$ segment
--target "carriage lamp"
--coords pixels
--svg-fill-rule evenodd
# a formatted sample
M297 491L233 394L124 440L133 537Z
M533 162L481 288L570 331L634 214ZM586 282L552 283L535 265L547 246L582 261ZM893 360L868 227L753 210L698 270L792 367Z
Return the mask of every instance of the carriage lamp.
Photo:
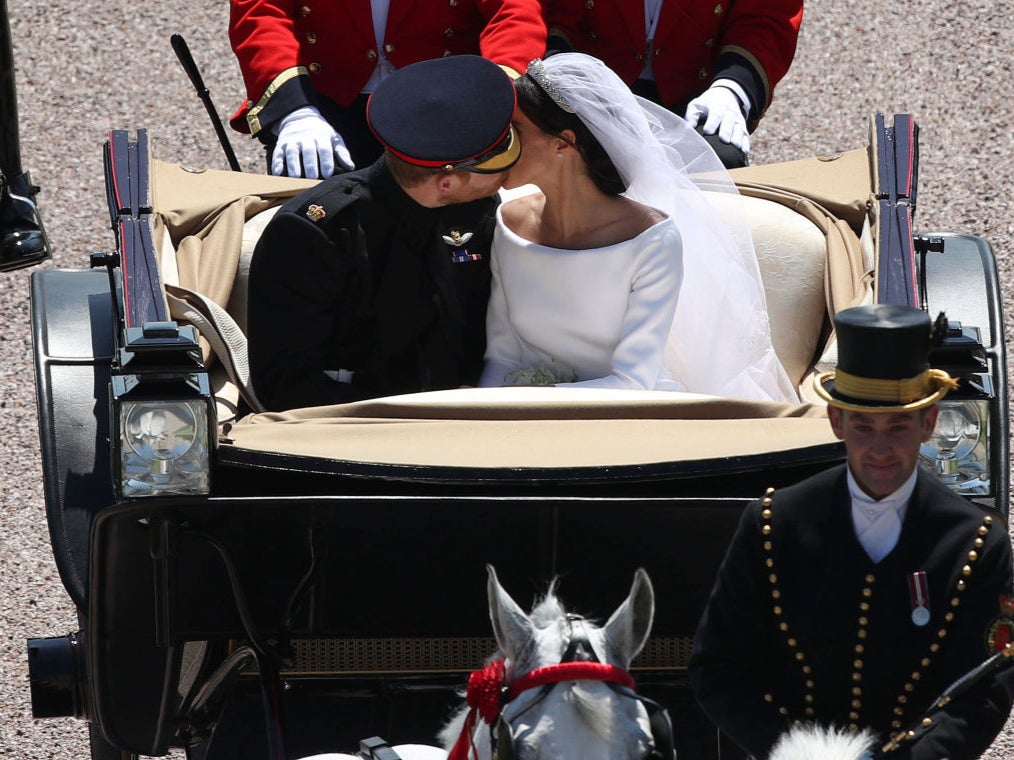
M214 450L215 412L207 373L190 368L181 370L165 360L173 355L152 350L143 361L123 362L131 371L112 375L111 381L114 440L114 481L122 498L139 498L173 495L207 495L210 491L211 458Z
M940 410L935 428L929 440L920 447L920 458L923 466L934 473L941 481L959 493L966 495L990 495L989 401L985 400L945 400L938 404Z
M207 405L203 399L190 400L125 402L119 408L121 487L123 497L174 494L196 495L209 493L210 460L207 439L208 424Z
M992 496L991 469L991 420L998 402L978 328L948 321L942 342L933 350L930 363L947 371L952 377L959 378L959 387L938 403L939 411L936 424L929 440L920 447L920 463L956 492L968 496Z

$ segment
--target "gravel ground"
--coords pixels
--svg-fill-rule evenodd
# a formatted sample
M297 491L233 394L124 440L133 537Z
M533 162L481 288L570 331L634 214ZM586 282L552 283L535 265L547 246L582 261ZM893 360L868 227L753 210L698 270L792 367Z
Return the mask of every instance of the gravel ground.
M753 136L755 164L864 146L870 113L913 113L922 129L919 228L973 232L990 239L998 255L1005 293L1009 290L1014 227L1011 196L1014 144L1009 86L1014 43L1003 4L979 0L957 3L934 0L889 4L868 0L809 3L795 61L761 127ZM240 76L227 42L227 4L222 0L164 0L156 3L104 4L86 0L9 0L17 69L24 164L42 189L41 206L55 253L55 267L87 266L87 253L113 248L104 200L101 147L110 128L149 128L158 157L189 164L228 168L205 113L170 49L169 36L178 31L188 39L221 114L226 118L243 95ZM27 297L29 272L0 275L0 298L6 325L0 332L0 429L4 429L0 544L0 756L58 759L88 756L83 722L31 720L25 652L26 637L62 634L76 628L74 611L60 584L49 548L40 475ZM259 171L262 159L258 145L243 136L233 140L244 170ZM1008 726L986 758L1014 758L1014 725ZM1004 319L1010 332L1012 312L1009 304Z

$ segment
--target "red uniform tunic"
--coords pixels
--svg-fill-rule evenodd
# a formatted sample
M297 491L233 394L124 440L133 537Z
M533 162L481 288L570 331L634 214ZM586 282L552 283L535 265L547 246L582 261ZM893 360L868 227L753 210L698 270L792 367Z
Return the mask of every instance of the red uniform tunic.
M379 57L369 0L231 0L230 39L246 84L247 99L232 118L232 126L239 131L257 133L263 127L264 111L272 97L285 87L290 103L293 91L319 93L345 108L358 96L374 70ZM397 69L418 61L456 54L480 54L497 63L523 73L531 59L544 55L546 31L539 0L391 0L382 52ZM296 97L295 107L307 104L311 99Z
M770 103L773 87L786 73L793 59L803 11L803 0L664 0L651 49L653 74L664 106L683 103L704 91L716 78L729 77L740 83L755 102L750 117L757 120ZM644 68L647 49L644 0L547 0L548 33L562 36L573 49L599 57L630 85Z

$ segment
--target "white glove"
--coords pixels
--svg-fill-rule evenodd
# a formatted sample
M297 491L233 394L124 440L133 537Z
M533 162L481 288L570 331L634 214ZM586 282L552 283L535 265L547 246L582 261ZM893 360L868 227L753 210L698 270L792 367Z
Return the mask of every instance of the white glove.
M701 119L704 118L703 133L710 135L717 133L721 141L732 145L749 155L750 145L746 122L739 96L729 87L716 82L707 90L689 103L684 117L687 122L696 127Z
M342 138L322 116L316 107L306 106L295 110L281 119L276 130L278 138L272 154L271 174L280 176L287 167L287 176L296 177L304 176L311 179L331 177L335 170L335 159L347 171L355 168L351 155Z

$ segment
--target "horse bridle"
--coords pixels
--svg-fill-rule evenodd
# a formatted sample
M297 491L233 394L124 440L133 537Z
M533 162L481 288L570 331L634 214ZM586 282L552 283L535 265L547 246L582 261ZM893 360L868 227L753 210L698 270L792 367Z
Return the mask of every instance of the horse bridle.
M595 680L604 682L617 693L641 702L648 714L653 746L642 760L676 760L671 720L666 709L656 701L638 694L634 679L627 670L601 662L594 650L581 616L568 614L566 618L570 629L570 639L560 663L535 669L507 684L503 683L503 660L496 661L493 666L500 678L500 693L495 712L487 706L481 718L490 725L490 741L494 760L517 760L510 723L503 716L506 706L519 695L534 688L541 688L537 697L512 719L515 720L543 700L558 683L577 680ZM473 721L466 720L466 726L448 760L467 760L467 749L464 755L459 754L459 747L467 731L469 746ZM469 680L469 704L481 711L473 701L473 678L489 676L488 666L482 671L476 671Z

